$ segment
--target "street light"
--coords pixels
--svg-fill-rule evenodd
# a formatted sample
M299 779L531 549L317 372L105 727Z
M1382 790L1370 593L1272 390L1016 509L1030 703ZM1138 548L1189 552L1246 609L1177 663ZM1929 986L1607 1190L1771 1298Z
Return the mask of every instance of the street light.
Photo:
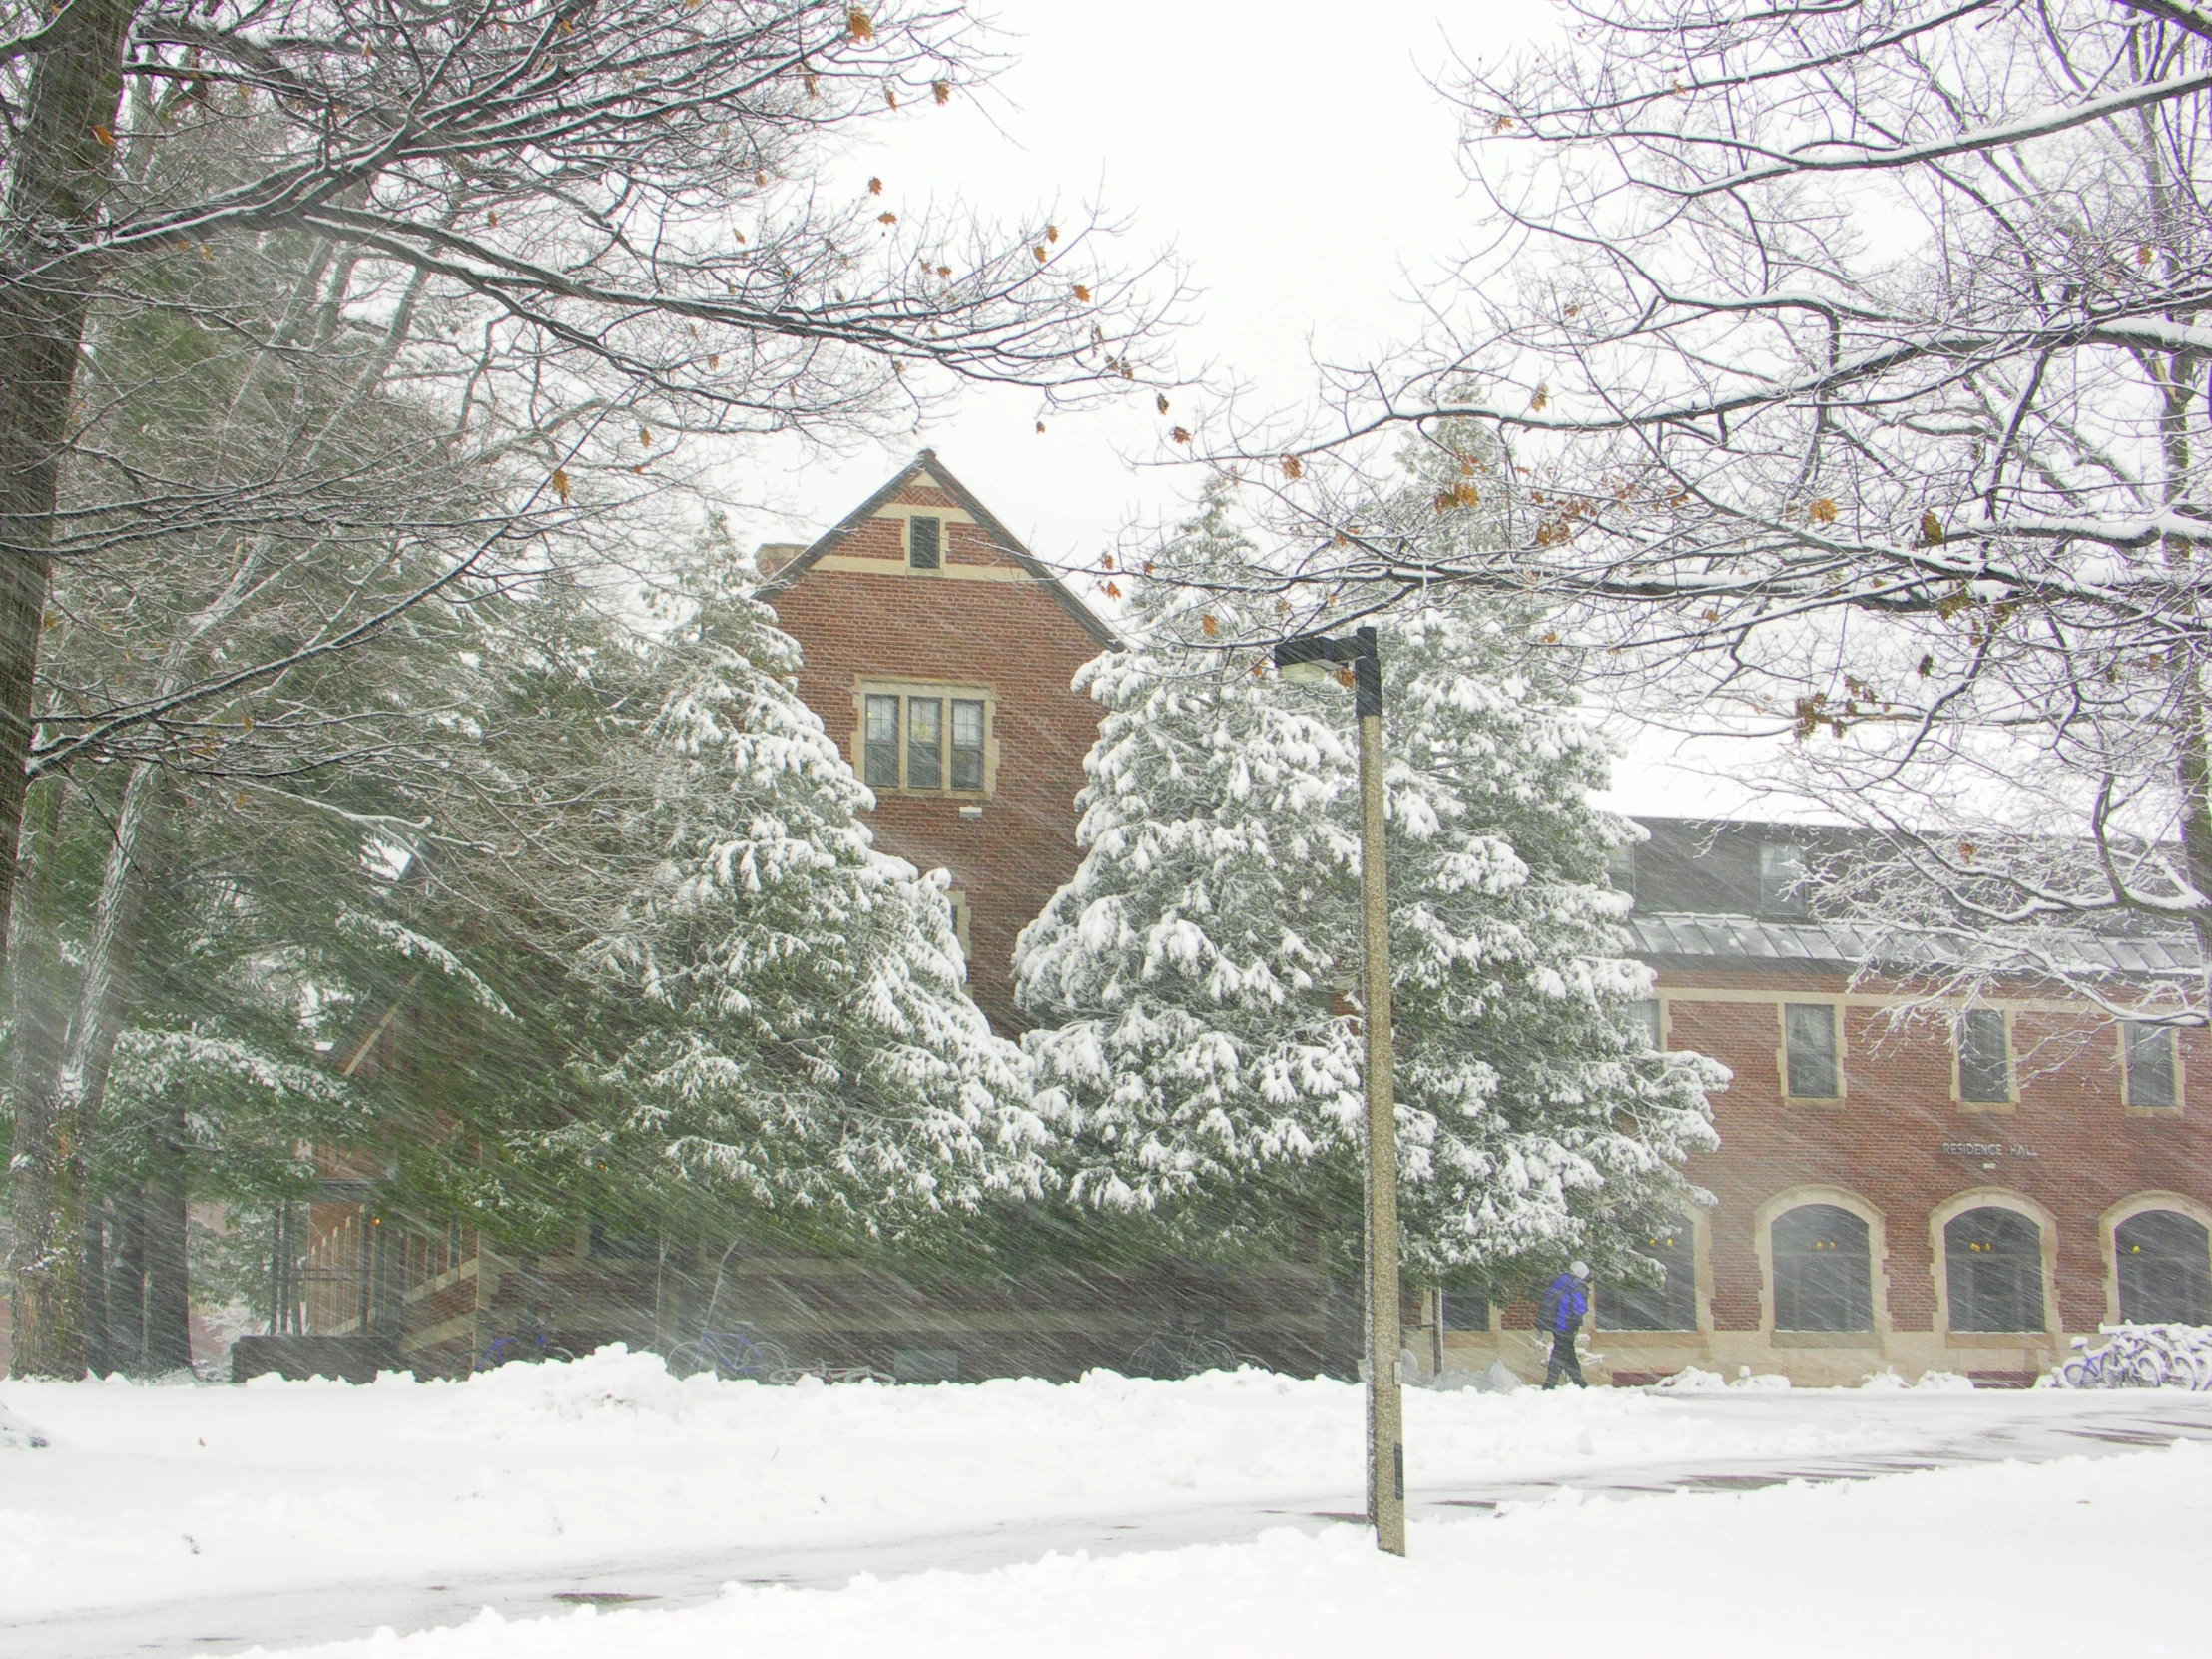
M1382 733L1382 691L1377 631L1368 626L1340 639L1308 634L1281 642L1275 649L1275 663L1284 680L1317 685L1350 672L1358 720L1363 818L1362 846L1368 1115L1366 1209L1368 1348L1368 1498L1380 1550L1401 1556L1406 1554L1401 1394L1398 1374L1400 1342L1396 1150L1391 1078L1391 1015L1383 838L1384 821Z

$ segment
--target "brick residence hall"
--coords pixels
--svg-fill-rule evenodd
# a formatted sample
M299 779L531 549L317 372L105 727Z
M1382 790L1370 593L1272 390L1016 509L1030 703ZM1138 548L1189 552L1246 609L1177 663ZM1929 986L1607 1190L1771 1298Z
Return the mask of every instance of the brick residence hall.
M2025 1383L2101 1321L2212 1318L2212 1042L2205 1032L2096 1024L2078 1004L2022 993L1893 1033L1880 982L1852 983L1861 959L1850 928L1825 920L1801 876L1816 831L1754 824L1659 820L1613 874L1635 895L1634 949L1658 970L1653 1034L1726 1063L1735 1082L1713 1101L1722 1146L1688 1171L1719 1202L1647 1242L1669 1271L1657 1292L1595 1292L1592 1381L1644 1382L1687 1367L1782 1374L1801 1383L1851 1382L1879 1368L1965 1372L1988 1383ZM1295 1261L1264 1271L1161 1267L1038 1274L990 1283L743 1250L720 1264L578 1226L572 1251L508 1262L458 1228L391 1239L368 1222L374 1195L333 1159L321 1201L295 1208L278 1264L281 1333L339 1338L420 1373L464 1371L493 1338L536 1324L572 1350L615 1339L666 1350L698 1334L719 1265L715 1324L746 1319L799 1359L869 1365L915 1380L1124 1367L1139 1344L1163 1329L1207 1334L1286 1370L1348 1372L1358 1343L1356 1292ZM1015 937L1076 866L1074 800L1097 719L1070 679L1113 635L927 450L812 545L761 550L776 609L806 654L799 689L879 799L871 827L885 849L950 876L975 999L1001 1029L1016 1029L1007 969ZM1407 1345L1424 1368L1542 1370L1530 1303L1409 1292ZM2151 981L2193 965L2154 942L2113 941L2118 965ZM401 1025L388 1020L352 1047L346 1069L388 1063Z

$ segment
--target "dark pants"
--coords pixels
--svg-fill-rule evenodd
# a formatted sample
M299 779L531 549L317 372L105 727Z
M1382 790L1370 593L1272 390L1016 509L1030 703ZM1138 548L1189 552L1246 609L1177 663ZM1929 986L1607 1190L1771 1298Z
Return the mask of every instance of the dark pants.
M1543 1386L1547 1390L1555 1387L1563 1373L1577 1387L1587 1387L1575 1350L1576 1333L1572 1330L1554 1332L1552 1350Z

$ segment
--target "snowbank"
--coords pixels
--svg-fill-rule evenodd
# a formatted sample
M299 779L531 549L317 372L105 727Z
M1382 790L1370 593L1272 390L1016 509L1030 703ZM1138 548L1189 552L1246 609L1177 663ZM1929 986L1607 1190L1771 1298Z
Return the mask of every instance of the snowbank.
M243 1387L9 1382L7 1399L52 1430L53 1445L0 1473L0 1603L11 1615L140 1604L270 1587L458 1577L714 1552L944 1537L1076 1518L1157 1516L1239 1505L1340 1512L1360 1505L1365 1394L1357 1384L1247 1371L1166 1382L1096 1373L1073 1384L1007 1380L965 1385L789 1387L671 1377L657 1357L613 1348L570 1364L518 1365L453 1383L387 1377L370 1385L258 1379ZM1407 1390L1407 1481L1428 1497L1505 1480L1575 1478L1594 1468L1708 1468L1719 1462L1872 1454L1926 1443L1996 1409L2051 1420L2123 1407L2124 1397L2063 1391L1953 1397L1911 1390L1488 1391Z
M1079 1554L976 1575L933 1573L825 1591L731 1587L718 1602L682 1611L579 1612L566 1618L508 1623L488 1614L461 1628L316 1647L320 1659L721 1659L732 1653L896 1653L907 1659L1111 1659L1262 1654L1286 1658L1456 1651L1477 1634L1484 1649L1537 1652L1567 1636L1576 1651L1665 1656L1768 1651L1809 1659L1884 1653L1993 1655L2042 1650L2055 1630L2110 1630L2115 1609L2148 1610L2119 1643L2127 1652L2153 1656L2198 1651L2179 1587L2197 1580L2212 1548L2212 1452L2186 1443L2169 1451L1889 1477L1856 1485L1790 1486L1743 1494L1556 1501L1518 1506L1493 1519L1414 1524L1404 1562L1378 1556L1364 1531L1343 1526L1317 1537L1282 1530L1250 1543L1091 1559Z
M50 1445L50 1437L41 1429L10 1412L4 1402L0 1402L0 1450L18 1450L43 1449Z

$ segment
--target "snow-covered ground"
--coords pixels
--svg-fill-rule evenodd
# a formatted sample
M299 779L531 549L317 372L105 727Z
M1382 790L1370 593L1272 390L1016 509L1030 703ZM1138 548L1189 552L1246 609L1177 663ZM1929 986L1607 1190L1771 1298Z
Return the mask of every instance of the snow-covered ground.
M721 1659L730 1654L897 1654L906 1659L1087 1659L1341 1656L1464 1651L1787 1656L2015 1656L2078 1640L2119 1655L2201 1655L2205 1638L2200 1586L2212 1549L2212 1449L2188 1445L2105 1459L1903 1474L1855 1485L1785 1486L1745 1494L1535 1502L1486 1519L1414 1524L1405 1562L1379 1557L1364 1532L1347 1525L1314 1537L1283 1528L1252 1542L1106 1557L1060 1556L980 1574L931 1573L816 1591L735 1586L711 1605L671 1612L582 1610L561 1618L508 1623L489 1613L466 1627L324 1647L319 1654L414 1659Z
M1347 1618L1388 1583L1396 1620L1473 1619L1549 1608L1570 1622L1601 1603L1629 1619L1646 1543L1680 1566L1689 1530L1716 1529L1704 1547L1756 1550L1743 1584L1780 1567L1798 1527L1890 1527L1898 1514L1947 1517L1978 1561L2055 1504L2110 1503L2113 1537L2207 1542L2201 1510L2119 1505L2118 1466L2212 1502L2212 1452L2123 1456L2064 1474L2013 1467L1879 1479L1853 1490L1521 1504L1559 1484L1629 1491L2026 1455L2212 1432L2212 1402L2197 1396L1908 1389L1408 1393L1408 1480L1418 1518L1507 1501L1503 1522L1419 1523L1410 1578L1379 1579L1359 1545L1326 1517L1360 1507L1362 1391L1348 1384L1243 1372L1169 1383L1095 1375L1074 1385L1012 1381L934 1387L778 1387L670 1378L655 1357L606 1351L573 1365L518 1366L459 1383L251 1383L242 1387L0 1382L0 1401L52 1443L0 1450L0 1650L45 1654L121 1652L123 1632L153 1633L170 1652L247 1627L265 1640L453 1621L482 1601L547 1608L562 1585L623 1587L676 1600L750 1577L834 1586L854 1572L997 1566L1088 1543L1142 1547L1252 1538L1288 1519L1314 1533L935 1579L729 1599L625 1628L624 1652L722 1650L749 1621L830 1639L940 1605L986 1621L1067 1616L1126 1596L1178 1605L1221 1581L1208 1629L1244 1598L1272 1641L1304 1651L1309 1629L1276 1606L1298 1575L1331 1573L1327 1604ZM1931 1532L1918 1558L1886 1530L1878 1554L1900 1561L1902 1606L1935 1608L1961 1588ZM879 1629L902 1650L956 1640L951 1622L926 1639ZM537 1602L476 1586L529 1581ZM1670 1591L1660 1599L1687 1619L1696 1599ZM299 1599L272 1623L276 1594Z

